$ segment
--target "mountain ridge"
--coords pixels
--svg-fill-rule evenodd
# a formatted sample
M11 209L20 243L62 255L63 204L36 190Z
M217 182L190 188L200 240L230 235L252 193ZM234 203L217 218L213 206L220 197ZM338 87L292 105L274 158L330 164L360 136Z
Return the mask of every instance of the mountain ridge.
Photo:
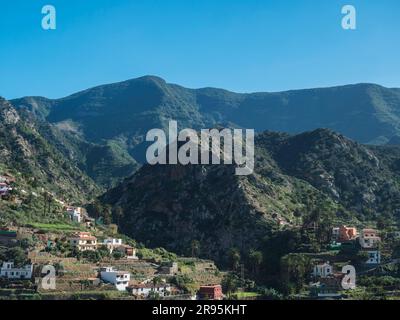
M60 100L101 87L108 86L113 86L133 81L140 80L144 80L157 82L180 87L189 90L193 90L197 91L209 89L225 91L229 93L237 94L242 95L248 95L262 93L272 94L275 93L285 93L303 91L311 90L328 89L340 88L345 87L368 86L375 87L379 87L391 90L400 90L400 87L389 87L382 85L378 83L370 82L361 82L349 83L341 85L331 85L312 87L286 89L274 91L236 91L219 87L206 86L202 87L193 87L181 85L178 83L172 82L168 82L163 78L156 75L149 74L142 76L136 77L125 80L113 82L91 86L85 89L82 89L70 94L56 98L48 98L45 96L37 95L39 96L23 96L7 100L11 101L15 101L27 98L33 98L49 100Z
M261 132L266 130L296 134L321 128L331 129L363 144L380 144L393 143L400 134L400 89L392 89L374 84L361 84L279 92L237 93L222 89L212 88L189 89L176 84L170 84L160 77L151 76L137 78L87 89L60 99L49 99L41 97L26 97L11 101L17 109L25 109L69 135L100 148L111 146L112 158L126 168L107 176L107 170L92 171L92 178L103 183L112 176L114 185L138 168L139 164L145 163L145 152L149 144L145 138L148 131L154 128L167 129L169 120L177 120L180 129L189 128L197 130L202 128L225 127L249 128Z
M297 109L296 105L325 97L311 97L307 95L330 94L329 98L334 100L336 94L347 95L343 98L351 98L347 90L356 91L360 98L366 95L373 95L377 90L380 95L379 99L383 95L394 95L396 99L400 93L400 89L394 88L387 88L377 84L363 83L340 86L304 89L272 92L237 93L223 89L208 87L196 89L191 89L175 84L167 83L164 79L154 76L145 76L139 78L93 87L59 99L49 99L42 97L26 97L12 100L12 103L18 107L25 107L29 109L35 109L35 104L43 109L40 113L46 115L50 105L59 107L51 114L46 116L50 122L65 120L66 114L60 114L60 106L74 99L74 111L82 111L82 103L85 107L93 110L100 105L107 109L107 99L114 103L113 108L119 108L119 112L129 112L126 108L127 104L141 111L147 111L162 106L165 98L178 99L177 104L192 103L192 109L197 107L203 118L210 117L209 112L221 112L223 107L238 107L250 110L260 104L256 112L260 113L261 108L271 109L271 103L279 105L281 109L288 105L290 98L306 100L304 101L294 102L293 112ZM135 97L138 101L121 101L121 95ZM255 128L261 131L266 130L287 131L283 125L281 130L277 128ZM233 123L240 122L237 118L231 119L222 113L221 117ZM137 93L131 93L135 90L146 90L141 92L142 97ZM368 106L370 101L365 100L363 111ZM324 107L325 101L319 101L319 107ZM306 131L313 128L306 128L298 132ZM326 124L334 127L334 123L329 124L325 119ZM175 117L179 119L179 114L173 113ZM224 119L214 118L214 122ZM261 101L266 98L272 101ZM87 98L83 101L79 101L83 97ZM114 89L118 93L111 93ZM395 101L397 108L399 101ZM322 127L315 124L315 128ZM354 137L344 132L347 136ZM368 143L365 140L359 142ZM152 101L149 103L146 98ZM339 104L336 108L341 108ZM370 112L375 111L371 108ZM156 100L152 99L156 96ZM324 121L320 121L322 125ZM278 123L275 127L279 127Z

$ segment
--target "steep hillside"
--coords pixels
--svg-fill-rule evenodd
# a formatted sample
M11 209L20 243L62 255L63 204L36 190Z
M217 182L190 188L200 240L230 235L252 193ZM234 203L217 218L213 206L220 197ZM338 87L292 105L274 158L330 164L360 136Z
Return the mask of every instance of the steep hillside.
M365 221L372 221L382 214L388 219L399 220L400 198L399 173L400 149L396 147L369 147L358 144L329 130L317 130L294 136L267 132L257 136L256 166L254 175L243 177L234 176L234 166L145 166L119 186L104 195L102 201L122 210L121 227L123 231L152 246L164 246L171 250L187 253L193 240L200 241L204 255L219 260L227 259L228 249L239 248L244 253L253 248L259 249L264 240L278 225L300 226L316 213L323 219L361 224Z
M286 175L292 176L306 181L316 188L322 191L334 200L340 203L349 210L361 213L358 218L374 219L382 213L396 213L400 208L400 173L398 164L400 160L400 147L378 147L361 145L329 130L319 129L312 132L308 132L294 136L282 135L271 133L265 133L258 136L257 140L269 153L279 167L280 171Z
M3 171L11 171L17 173L23 177L23 179L32 183L41 185L47 189L63 198L79 201L93 197L101 191L92 180L79 169L61 152L57 146L57 141L51 127L44 123L39 123L35 119L24 113L19 114L6 100L0 98L0 164Z

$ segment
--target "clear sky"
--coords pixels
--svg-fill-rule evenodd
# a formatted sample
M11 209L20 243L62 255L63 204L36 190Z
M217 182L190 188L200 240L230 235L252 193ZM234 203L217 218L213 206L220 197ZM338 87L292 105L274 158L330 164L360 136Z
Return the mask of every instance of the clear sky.
M29 95L41 95L53 98L61 97L96 85L120 81L150 74L162 77L168 81L193 88L208 86L224 88L240 92L270 91L327 86L363 82L372 82L391 87L400 87L400 0L394 0L199 0L0 0L0 94L8 99ZM57 11L57 30L44 31L41 26L41 7L47 4L54 5ZM353 4L357 10L357 30L343 30L341 26L341 7L346 4Z

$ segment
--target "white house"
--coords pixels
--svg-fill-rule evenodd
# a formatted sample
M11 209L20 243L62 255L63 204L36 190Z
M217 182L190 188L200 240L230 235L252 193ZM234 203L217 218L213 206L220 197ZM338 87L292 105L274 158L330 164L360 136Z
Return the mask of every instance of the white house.
M104 239L102 244L108 248L111 254L116 248L122 246L122 239L108 238L106 239Z
M330 262L327 262L323 264L319 264L314 266L313 275L314 277L318 277L325 278L333 274L333 267L328 263Z
M366 251L368 252L368 261L367 259L366 264L380 264L381 260L381 255L379 250L374 250L370 251Z
M121 291L125 291L126 289L129 285L130 279L130 273L126 271L118 271L113 269L115 268L111 267L104 267L100 269L100 276L102 280L109 283L114 284L117 290Z
M161 297L167 296L171 294L171 285L167 283L156 284L150 283L144 283L146 284L141 284L132 286L128 288L128 291L133 295L143 297L148 297L152 291L153 292L156 293Z
M14 263L12 262L3 262L3 264L1 268L0 269L0 277L3 277L9 279L31 279L32 277L33 269L33 265L26 265L22 268L18 268L14 267Z
M70 217L72 221L80 223L82 219L81 215L78 212L74 211L70 216Z
M83 209L79 207L67 207L67 209L66 211L72 221L80 223L82 219Z
M103 240L103 244L104 244L108 245L107 244L115 246L119 246L122 245L122 239L108 238Z

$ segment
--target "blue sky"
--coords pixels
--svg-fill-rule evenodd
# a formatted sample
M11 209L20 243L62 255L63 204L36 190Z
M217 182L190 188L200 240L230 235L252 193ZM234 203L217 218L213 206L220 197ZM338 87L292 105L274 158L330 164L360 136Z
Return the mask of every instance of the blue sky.
M400 0L350 0L346 1L328 0L161 0L0 0L0 94L8 99L29 95L39 95L56 98L100 84L115 82L150 74L162 77L168 81L193 88L209 86L218 87L240 92L270 91L327 86L364 82L372 82L391 87L400 87ZM47 4L53 4L57 10L57 30L44 31L41 27L41 7ZM342 30L341 25L341 7L346 4L353 4L357 10L357 30Z

